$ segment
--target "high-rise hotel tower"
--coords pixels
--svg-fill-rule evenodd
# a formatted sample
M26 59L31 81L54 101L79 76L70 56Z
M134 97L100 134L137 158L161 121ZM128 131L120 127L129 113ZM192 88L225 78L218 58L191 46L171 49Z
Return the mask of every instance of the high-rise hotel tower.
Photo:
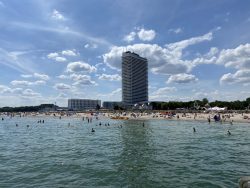
M122 53L122 100L123 104L127 106L131 106L137 103L143 103L148 102L148 62L146 58L141 57L137 54L129 51Z

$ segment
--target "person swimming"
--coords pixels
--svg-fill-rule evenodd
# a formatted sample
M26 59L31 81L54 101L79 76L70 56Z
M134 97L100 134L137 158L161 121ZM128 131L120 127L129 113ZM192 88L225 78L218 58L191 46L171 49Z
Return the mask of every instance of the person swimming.
M230 136L231 134L232 133L228 130L227 134Z
M145 126L144 121L142 125L144 127Z
M193 131L195 134L196 130L193 126Z
M92 133L96 131L92 128L91 133L92 131Z

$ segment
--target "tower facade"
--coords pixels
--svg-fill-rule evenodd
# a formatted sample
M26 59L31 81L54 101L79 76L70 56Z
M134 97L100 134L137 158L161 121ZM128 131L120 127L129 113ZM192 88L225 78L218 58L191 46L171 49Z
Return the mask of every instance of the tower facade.
M141 57L137 54L129 51L122 53L122 100L123 104L127 106L131 106L137 103L141 103L148 102L148 62L146 58Z

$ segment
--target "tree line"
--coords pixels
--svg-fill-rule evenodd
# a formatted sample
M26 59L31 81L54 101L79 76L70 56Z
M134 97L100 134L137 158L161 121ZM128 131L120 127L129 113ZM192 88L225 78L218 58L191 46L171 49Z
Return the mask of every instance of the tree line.
M38 112L47 108L52 108L50 109L54 108L54 109L58 107L53 104L40 104L42 105L34 106L29 106L13 107L4 107L0 108L0 112Z
M204 107L208 108L217 106L218 107L225 107L229 110L243 110L250 109L250 97L245 100L241 101L237 100L238 101L218 101L218 100L211 102L209 102L207 98L205 98L202 100L197 100L185 102L179 101L159 102L151 102L152 108L154 110L167 110L186 109L190 109L199 110L204 109Z

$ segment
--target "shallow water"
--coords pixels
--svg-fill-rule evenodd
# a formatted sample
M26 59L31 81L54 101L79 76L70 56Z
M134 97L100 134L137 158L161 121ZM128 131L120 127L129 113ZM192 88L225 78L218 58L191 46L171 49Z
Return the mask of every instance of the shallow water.
M161 120L151 120L145 121L145 127L142 127L142 121L116 121L107 119L95 120L89 124L80 118L44 118L45 124L37 123L39 117L28 117L22 118L16 117L11 119L6 117L4 121L0 121L0 187L93 187L97 186L116 187L188 187L192 188L205 187L237 187L239 178L250 174L250 125L241 123L232 125L202 122L175 121ZM231 130L232 136L227 136L227 130ZM104 126L105 122L109 122L111 126ZM91 133L92 126L97 132ZM193 126L197 132L193 134ZM102 120L102 126L98 125Z

